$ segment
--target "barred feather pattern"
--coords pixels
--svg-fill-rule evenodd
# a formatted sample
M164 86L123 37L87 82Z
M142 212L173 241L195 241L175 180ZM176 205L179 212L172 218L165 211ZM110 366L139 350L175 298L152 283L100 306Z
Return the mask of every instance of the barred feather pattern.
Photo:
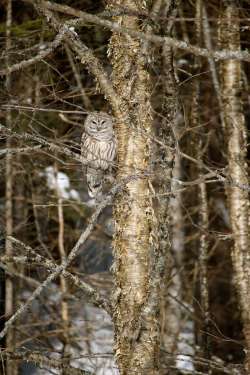
M105 173L111 166L116 154L116 141L113 130L112 117L104 113L100 112L90 114L85 121L85 131L82 136L81 149L81 153L84 159L87 159L89 162L86 168L86 173L89 197L95 198L101 195L103 178Z

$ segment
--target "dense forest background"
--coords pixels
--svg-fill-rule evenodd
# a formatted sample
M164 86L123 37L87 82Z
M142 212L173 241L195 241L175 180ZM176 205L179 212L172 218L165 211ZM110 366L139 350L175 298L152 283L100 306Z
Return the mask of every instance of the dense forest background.
M66 0L57 2L38 0L0 0L1 81L0 90L0 212L1 251L0 258L0 330L1 354L0 373L5 375L52 374L128 374L250 374L250 320L249 193L248 132L250 110L249 75L250 1L158 0L94 0ZM105 181L103 200L96 202L88 196L83 162L81 158L81 136L86 115L94 110L113 114L119 154L112 166L112 177Z

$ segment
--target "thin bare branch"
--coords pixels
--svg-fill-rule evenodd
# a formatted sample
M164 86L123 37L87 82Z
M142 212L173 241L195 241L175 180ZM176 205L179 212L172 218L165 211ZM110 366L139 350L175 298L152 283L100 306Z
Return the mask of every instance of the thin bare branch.
M26 68L40 61L46 57L54 51L61 43L63 39L65 33L67 29L63 27L62 28L57 35L53 42L50 43L46 49L39 51L39 53L35 56L27 60L24 60L20 62L6 68L7 69L0 70L0 76L7 75L16 71L19 70Z
M96 58L91 49L88 48L81 40L73 28L66 22L63 24L59 21L49 9L44 1L40 0L31 1L27 0L23 0L26 2L32 3L32 4L38 12L40 14L45 17L54 30L59 31L63 27L65 28L64 39L77 55L81 62L86 65L88 69L94 76L97 80L105 96L109 101L117 118L121 119L125 116L122 116L120 106L120 101L109 79L107 74L102 65L100 61Z
M30 153L28 152L33 151L41 149L41 145L36 145L38 146L31 146L16 148L8 148L0 150L0 156L2 156L11 153L13 154L18 153L18 154L23 153Z
M86 93L82 84L80 75L76 65L73 58L72 53L68 45L65 45L65 47L66 53L76 81L77 85L82 97L83 104L86 109L93 109L91 102L86 94Z
M25 361L33 363L37 365L41 368L47 367L53 369L64 370L68 370L68 372L72 375L94 375L92 374L94 373L76 368L75 368L64 363L64 360L53 359L40 354L41 353L27 351L13 352L2 351L0 352L1 358L5 358L12 361Z
M81 280L75 275L65 270L66 271L62 271L62 275L67 278L75 284L75 286L82 290L88 297L93 304L98 307L102 308L110 314L111 314L111 306L108 300L99 295L98 291L93 288L92 286ZM21 241L13 237L8 238L14 245L19 246L28 254L28 258L19 259L14 256L12 260L5 257L1 257L2 261L19 261L24 263L29 261L36 262L42 266L50 270L50 271L54 271L57 266L57 264L50 260L40 255L34 250L29 246L25 244Z
M87 228L83 232L75 245L71 251L66 259L59 265L54 268L54 270L41 285L40 284L37 288L22 306L12 315L10 319L6 322L5 327L0 333L0 339L4 337L15 322L28 308L38 296L40 296L47 286L53 281L64 271L65 271L78 254L80 249L87 239L92 231L99 216L105 207L111 203L115 195L120 191L130 182L137 179L145 178L145 175L137 174L123 179L120 183L114 186L98 206L93 214L90 219Z
M130 35L137 38L150 41L157 44L166 44L174 48L184 50L197 56L201 56L218 60L234 59L239 60L250 61L250 54L246 51L233 51L229 50L213 51L192 45L188 44L187 42L181 41L171 37L164 37L152 34L149 34L133 30L129 28L121 27L118 23L103 19L95 15L90 14L70 7L65 5L62 5L48 1L35 0L22 0L26 2L31 3L36 7L39 6L45 7L48 9L53 10L58 12L62 12L79 18L80 20L69 21L68 25L74 26L78 26L82 24L81 19L84 25L87 23L95 24L103 26L111 30Z
M87 164L87 161L83 160L80 156L80 155L70 150L66 147L61 145L59 146L48 141L41 137L27 133L20 133L20 134L16 132L11 130L0 124L0 130L4 135L14 137L18 139L21 139L30 141L34 141L46 147L55 152L66 155L75 160L84 164Z

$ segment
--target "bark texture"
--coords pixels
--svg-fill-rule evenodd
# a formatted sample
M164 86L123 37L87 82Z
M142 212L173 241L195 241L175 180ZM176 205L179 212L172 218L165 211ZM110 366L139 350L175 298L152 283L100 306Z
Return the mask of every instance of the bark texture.
M166 43L162 49L159 71L162 71L161 82L159 89L161 93L162 108L156 108L162 115L161 125L157 131L158 136L167 147L158 147L157 156L155 162L159 173L157 177L159 198L158 203L159 236L160 240L160 253L165 264L164 281L161 296L162 300L161 309L161 346L168 352L173 354L177 352L178 337L181 329L180 318L180 310L177 311L178 303L170 296L176 296L180 293L181 283L176 267L176 264L173 258L181 257L182 245L181 230L182 232L182 221L177 222L180 217L181 211L181 195L174 192L178 187L175 179L180 178L181 168L181 161L178 154L174 155L174 133L177 138L180 130L177 126L176 118L178 107L177 95L178 97L177 87L173 65L173 49ZM164 21L161 22L161 32L167 36L171 36L177 9L178 1L174 0L164 0L162 3L162 8L159 14ZM174 257L170 255L169 250L170 246L169 231L170 225L172 228L172 250ZM169 193L171 189L175 197L174 203L170 204L169 199ZM173 355L172 361L168 360L167 366L174 365L175 359ZM173 172L173 164L175 156L175 169ZM174 180L171 182L172 174L174 174ZM164 22L166 18L169 22Z
M200 182L198 185L198 198L199 214L198 221L201 231L198 245L199 263L199 288L200 304L202 312L201 318L200 331L198 334L200 335L200 347L202 347L204 357L209 358L210 356L209 349L210 351L209 335L210 327L209 304L208 275L208 261L209 239L208 233L209 225L209 216L207 186L205 182ZM200 81L196 79L193 95L192 118L191 120L194 131L197 135L193 138L196 144L196 156L197 160L203 161L206 152L207 136L206 131L202 125L202 111L201 94L202 90ZM196 0L196 37L197 43L200 47L202 44L202 22L205 8L202 0ZM195 61L197 68L197 74L200 74L202 67L200 58L196 56ZM199 166L197 170L197 177L201 178L204 173L203 167ZM210 371L207 367L206 371Z
M148 56L148 45L128 35L114 33L111 39L109 52L111 56L113 67L113 82L121 101L121 109L124 121L118 121L117 126L118 150L118 180L130 175L139 174L143 177L130 182L117 198L114 210L114 215L116 223L116 230L114 242L116 293L114 300L114 315L116 346L116 353L120 374L159 374L159 354L160 332L159 328L160 294L160 285L164 275L165 259L159 239L157 214L156 193L152 183L153 167L152 162L154 158L152 143L153 128L152 109L150 101L151 87L150 76L146 67L146 53ZM130 10L132 14L148 9L147 2L117 1L109 0L109 9L115 9L120 6ZM116 17L116 21L122 26L139 32L146 26L135 16Z
M13 159L10 152L6 157L5 172L6 176L5 197L5 216L6 236L10 236L13 235L13 184L14 172ZM12 278L8 275L5 275L5 316L7 320L13 313L15 304L14 295L14 286ZM9 63L8 51L12 48L11 39L12 13L12 0L8 0L6 6L6 56L5 61L7 67ZM7 350L14 352L16 344L15 329L13 326L6 336L5 346ZM8 359L6 363L5 371L6 375L16 375L18 370L17 365ZM5 247L5 255L11 256L13 252L12 244L7 237ZM9 109L6 115L6 126L11 129L12 126L12 120L11 111ZM11 87L11 77L8 76L5 83L8 94L10 95ZM11 149L11 140L7 138L6 147Z
M228 60L222 63L222 89L228 150L228 169L232 182L228 189L228 194L231 222L234 241L234 247L232 251L232 259L235 275L234 273L242 312L244 330L246 342L246 357L248 372L250 374L250 316L249 305L250 301L249 292L250 271L249 254L249 201L248 192L245 188L248 184L248 177L246 160L247 146L247 140L245 119L243 113L243 109L241 96L242 90L242 67L240 61ZM227 2L225 7L221 25L222 30L222 39L229 49L234 50L240 50L240 35L239 10L233 2Z

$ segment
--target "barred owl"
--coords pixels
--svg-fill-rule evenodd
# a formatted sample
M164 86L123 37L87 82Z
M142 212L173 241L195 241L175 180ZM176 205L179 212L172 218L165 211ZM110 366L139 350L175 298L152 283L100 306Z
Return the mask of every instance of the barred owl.
M100 196L102 192L102 185L104 174L109 168L116 155L116 141L113 129L112 117L103 112L93 112L88 115L84 124L84 132L82 136L81 147L81 156L89 161L89 162L86 168L86 173L89 197L96 198Z

